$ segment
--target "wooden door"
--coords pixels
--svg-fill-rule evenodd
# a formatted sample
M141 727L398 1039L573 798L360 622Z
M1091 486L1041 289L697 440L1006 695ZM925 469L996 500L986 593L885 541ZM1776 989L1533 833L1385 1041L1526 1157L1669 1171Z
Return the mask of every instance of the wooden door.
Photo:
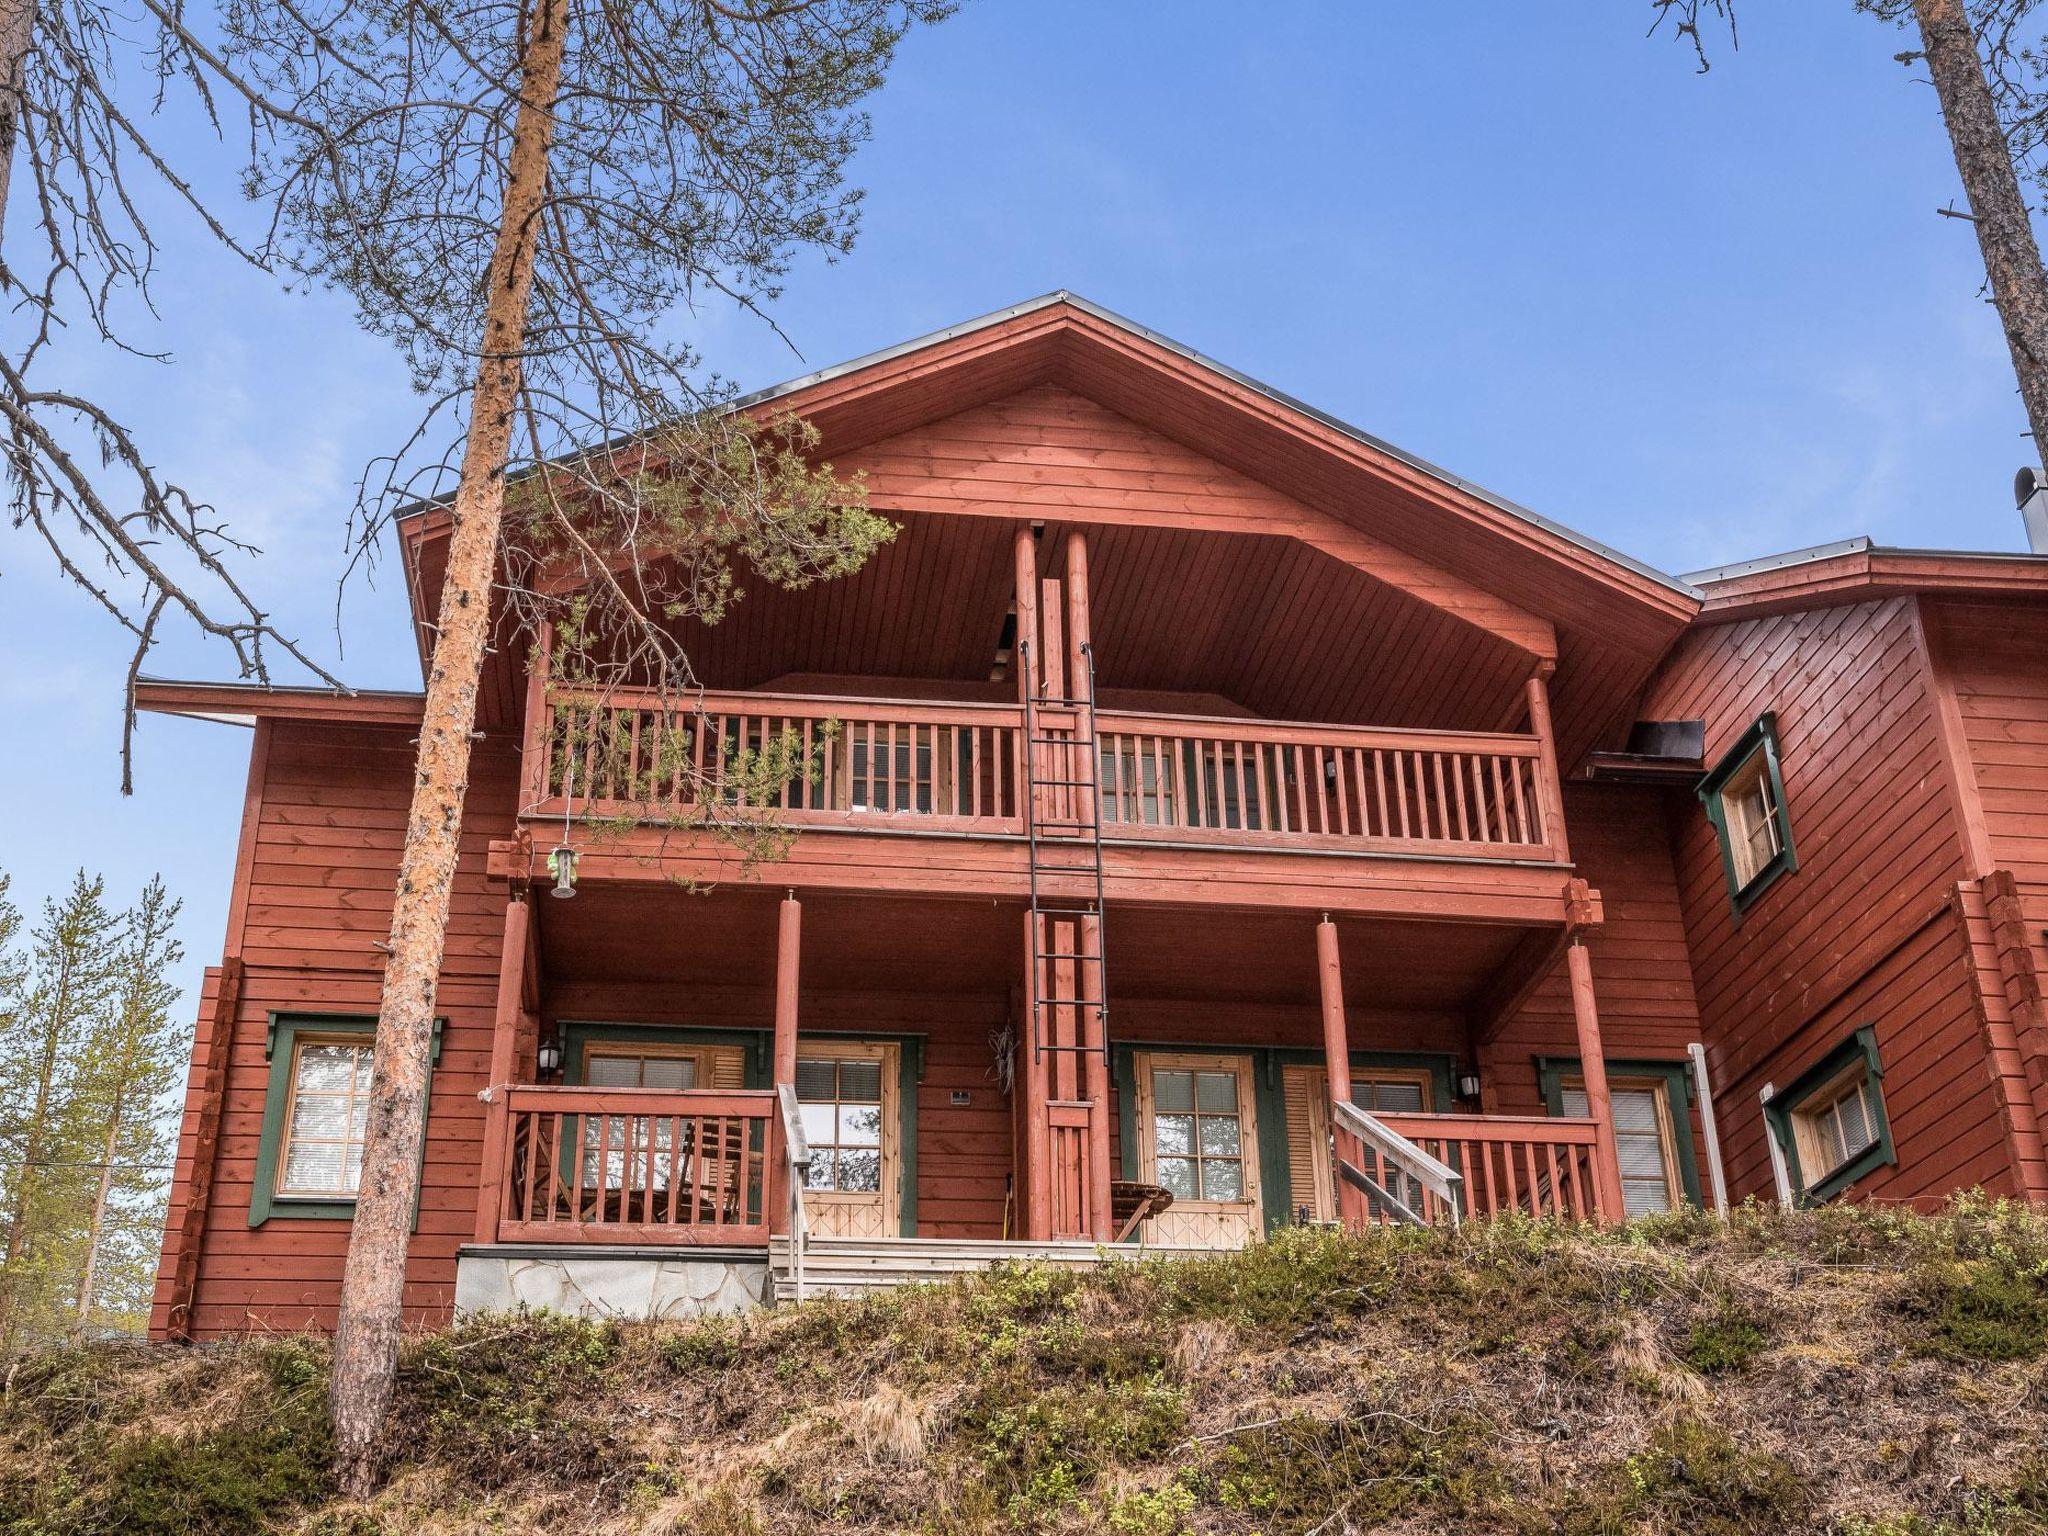
M1200 1054L1140 1053L1135 1058L1140 1178L1173 1191L1176 1204L1145 1223L1144 1240L1151 1243L1232 1249L1257 1239L1263 1231L1251 1062L1250 1057Z
M812 1160L804 1198L810 1232L819 1237L882 1239L900 1236L902 1170L898 1092L900 1048L896 1043L849 1041L799 1040L795 1088Z
M1333 1141L1331 1136L1327 1069L1322 1065L1299 1064L1284 1067L1282 1075L1289 1162L1289 1220L1326 1223L1338 1219ZM1379 1113L1428 1113L1433 1107L1432 1081L1426 1071L1354 1069L1352 1099L1362 1108Z

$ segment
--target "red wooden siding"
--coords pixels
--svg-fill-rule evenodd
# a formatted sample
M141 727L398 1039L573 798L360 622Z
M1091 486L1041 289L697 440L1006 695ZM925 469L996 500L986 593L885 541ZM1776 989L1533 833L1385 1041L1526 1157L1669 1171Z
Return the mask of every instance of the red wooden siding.
M331 1327L347 1233L347 1223L274 1218L255 1230L246 1224L270 1067L263 1054L270 1012L376 1013L382 958L372 944L386 933L409 795L413 752L406 729L342 727L279 721L258 735L268 750L246 860L246 886L237 892L227 947L244 965L191 1327L202 1336L261 1328ZM476 1099L488 1064L505 897L486 888L483 872L488 841L511 830L517 760L507 748L486 741L476 753L438 1006L446 1018L441 1059L433 1077L421 1208L405 1295L409 1323L444 1321L452 1298L455 1248L473 1233L482 1107ZM196 1114L205 1068L204 1051L196 1053L176 1171L170 1232L177 1235L191 1178ZM164 1328L178 1245L167 1245L152 1326Z
M1800 864L1737 918L1731 908L1718 843L1698 806L1676 808L1676 866L1733 1196L1769 1193L1772 1187L1756 1095L1766 1081L1782 1086L1862 1023L1876 1024L1899 1166L1861 1180L1856 1193L1891 1198L1935 1196L1960 1185L2010 1186L2011 1164L1967 950L1951 909L1956 883L1966 872L1941 721L1911 598L1775 614L1699 629L1682 640L1639 711L1645 718L1703 718L1710 765L1765 711L1776 712L1788 814Z
M1605 1055L1609 1058L1684 1063L1688 1045L1703 1038L1669 836L1669 791L1643 787L1573 783L1566 787L1566 814L1579 873L1603 896L1605 922L1587 937ZM1485 1050L1482 1060L1486 1110L1508 1114L1544 1113L1535 1058L1578 1055L1569 984L1562 958ZM1706 1156L1695 1122L1696 1161L1706 1195Z

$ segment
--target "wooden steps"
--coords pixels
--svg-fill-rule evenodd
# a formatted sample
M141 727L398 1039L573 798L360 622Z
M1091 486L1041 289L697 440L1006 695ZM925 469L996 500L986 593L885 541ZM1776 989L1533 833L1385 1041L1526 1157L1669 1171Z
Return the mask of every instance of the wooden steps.
M924 1238L870 1239L812 1238L805 1251L805 1295L855 1295L911 1284L943 1282L958 1275L976 1273L1006 1262L1040 1263L1069 1268L1090 1268L1103 1263L1159 1257L1197 1257L1213 1250L1176 1246L1100 1245L1084 1242L1043 1242ZM770 1241L770 1269L777 1302L795 1300L786 1236L777 1235Z

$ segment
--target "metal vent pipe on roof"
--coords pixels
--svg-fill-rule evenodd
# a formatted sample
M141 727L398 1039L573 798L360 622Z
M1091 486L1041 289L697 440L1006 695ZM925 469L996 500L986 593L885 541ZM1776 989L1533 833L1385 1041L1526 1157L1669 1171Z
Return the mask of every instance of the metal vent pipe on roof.
M2044 481L2040 472L2031 466L2021 467L2015 478L2015 498L2026 529L2029 549L2034 555L2048 555L2048 481Z

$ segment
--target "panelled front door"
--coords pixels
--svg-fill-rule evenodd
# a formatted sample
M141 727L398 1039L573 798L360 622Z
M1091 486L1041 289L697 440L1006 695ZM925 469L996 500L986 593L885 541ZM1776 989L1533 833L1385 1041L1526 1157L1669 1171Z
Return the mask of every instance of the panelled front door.
M1282 1072L1289 1160L1289 1219L1325 1222L1338 1220L1333 1142L1330 1127L1327 1069L1320 1064L1285 1065ZM1418 1113L1432 1110L1431 1080L1428 1072L1353 1068L1353 1103L1377 1113Z
M815 1236L872 1239L900 1236L901 1158L898 1092L900 1048L896 1043L799 1039L795 1086L811 1160L804 1198L809 1229Z
M1173 1192L1175 1205L1146 1223L1145 1242L1219 1248L1237 1248L1258 1238L1263 1231L1251 1062L1250 1057L1200 1054L1138 1053L1135 1057L1139 1177Z

